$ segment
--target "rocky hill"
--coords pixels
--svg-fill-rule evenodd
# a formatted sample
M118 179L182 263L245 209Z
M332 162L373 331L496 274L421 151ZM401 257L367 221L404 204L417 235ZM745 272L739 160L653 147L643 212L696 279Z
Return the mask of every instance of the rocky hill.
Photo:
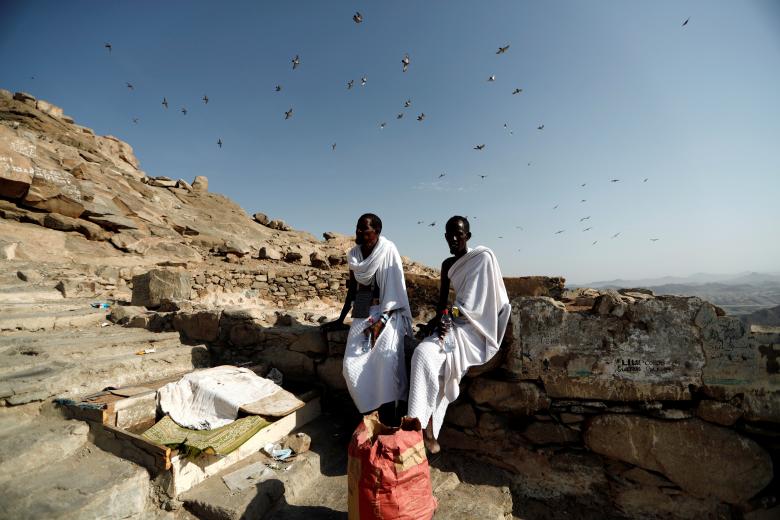
M194 288L202 298L219 291L221 286L242 281L224 272L257 271L271 266L288 268L297 275L310 267L325 272L313 283L323 290L339 277L326 274L332 267L343 273L346 251L352 246L351 237L327 232L323 241L308 233L294 230L280 220L273 220L262 214L247 215L243 209L224 196L208 192L208 178L199 175L192 182L160 176L148 176L142 169L130 145L112 136L99 136L63 113L62 109L25 93L13 94L0 88L0 257L7 259L25 259L60 267L86 266L88 274L100 269L107 291L122 291L132 275L155 265L185 266L190 270L210 273L208 277L200 277ZM288 288L267 286L267 280L250 280L258 296L273 300ZM407 271L434 277L433 270L405 259ZM326 292L315 296L335 296Z

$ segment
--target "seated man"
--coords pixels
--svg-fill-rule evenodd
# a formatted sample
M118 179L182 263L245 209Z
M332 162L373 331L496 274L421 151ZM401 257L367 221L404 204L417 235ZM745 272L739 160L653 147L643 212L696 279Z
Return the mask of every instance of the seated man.
M471 237L468 219L454 215L446 224L445 238L453 256L444 260L441 270L440 296L436 315L428 325L428 330L439 332L427 338L417 347L412 357L409 402L409 416L418 418L422 425L427 425L425 432L425 445L433 453L439 452L438 436L448 404L458 397L460 380L471 366L484 364L496 354L503 338L510 316L511 308L497 260L493 252L482 245L470 250L466 243ZM455 290L452 325L448 327L440 319L447 306L450 282Z
M345 303L337 320L323 325L322 330L333 330L342 326L348 312L352 307L352 319L343 360L343 374L350 394L358 410L364 414L379 409L382 420L387 424L393 424L401 420L398 411L399 401L406 401L407 385L406 366L404 362L404 336L411 334L411 316L401 258L393 242L380 235L382 230L382 220L375 214L367 213L359 218L356 227L355 246L347 254L350 272Z

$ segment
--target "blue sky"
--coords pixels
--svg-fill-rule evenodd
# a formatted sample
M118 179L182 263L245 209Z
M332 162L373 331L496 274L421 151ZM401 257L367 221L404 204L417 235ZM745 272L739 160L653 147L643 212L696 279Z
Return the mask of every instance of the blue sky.
M26 91L63 107L77 122L131 143L146 174L188 179L207 174L211 190L228 195L250 212L260 211L318 235L329 230L351 233L357 216L369 210L382 216L385 235L397 244L402 254L435 266L447 255L442 225L453 213L472 216L473 243L493 247L506 275L559 274L574 282L709 272L780 271L780 4L774 1L538 1L250 2L55 1L15 2L0 0L0 63L4 63L0 88ZM400 70L404 52L412 57L408 73ZM290 59L300 54L301 66L293 72ZM359 26L350 19L357 10L365 20ZM497 56L497 47L508 44L510 50ZM284 121L284 112L293 107L293 118Z

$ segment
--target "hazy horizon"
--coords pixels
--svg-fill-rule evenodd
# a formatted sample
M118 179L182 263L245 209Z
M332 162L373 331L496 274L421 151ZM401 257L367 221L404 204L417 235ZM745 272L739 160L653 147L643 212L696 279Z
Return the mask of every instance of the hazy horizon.
M776 272L780 263L780 151L780 4L773 1L662 1L649 4L613 0L595 3L499 1L488 5L463 2L326 3L309 1L275 4L240 1L226 6L203 1L183 3L4 2L0 30L0 58L6 66L1 88L30 93L64 108L78 123L129 142L148 175L188 179L208 175L211 191L227 195L251 213L259 211L319 236L324 230L351 234L358 214L371 210L383 217L385 235L396 243L402 255L436 267L447 254L442 225L453 213L471 217L473 243L494 248L505 276L560 275L573 284L616 279L640 279L706 273ZM412 60L407 73L400 69L405 52ZM351 18L358 10L365 21L356 25ZM291 58L300 55L300 66L292 71Z

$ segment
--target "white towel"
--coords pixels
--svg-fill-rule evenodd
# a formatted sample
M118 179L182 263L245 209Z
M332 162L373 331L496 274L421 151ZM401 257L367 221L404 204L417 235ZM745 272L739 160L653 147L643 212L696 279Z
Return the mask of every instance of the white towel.
M167 384L158 391L158 402L163 412L169 414L176 423L187 428L208 430L229 424L236 419L239 407L256 401L271 395L281 389L274 382L257 375L249 369L225 365L197 371L187 374L177 381Z
M495 355L503 339L511 312L511 307L497 260L492 250L483 246L476 246L455 262L448 271L448 276L455 291L456 297L454 304L461 314L480 334L482 344L473 345L473 335L459 334L457 324L453 329L455 343L460 346L447 355L444 374L445 382L444 388L445 394L451 402L458 397L460 380L468 369L476 363L470 354L476 346L485 352L480 364L485 363Z

